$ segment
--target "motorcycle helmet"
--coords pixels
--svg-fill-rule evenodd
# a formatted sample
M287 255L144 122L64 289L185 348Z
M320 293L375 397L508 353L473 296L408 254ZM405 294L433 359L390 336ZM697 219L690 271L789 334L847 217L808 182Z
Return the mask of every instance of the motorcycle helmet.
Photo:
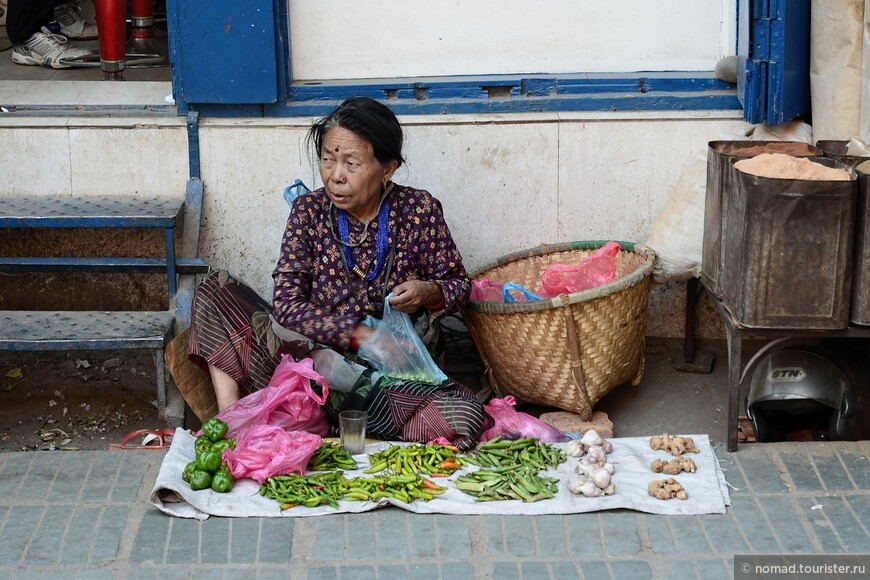
M852 440L857 422L858 400L855 386L843 370L821 351L808 347L796 347L769 352L758 360L752 373L750 386L746 400L746 410L755 430L756 440L760 442L784 440L787 433L804 429L811 429L816 440Z

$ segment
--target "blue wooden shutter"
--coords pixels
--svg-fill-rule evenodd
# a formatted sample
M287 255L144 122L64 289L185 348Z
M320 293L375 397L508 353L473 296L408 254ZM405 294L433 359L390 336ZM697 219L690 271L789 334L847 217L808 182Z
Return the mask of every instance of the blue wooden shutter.
M740 0L738 30L738 95L744 108L744 118L747 122L779 125L810 111L809 62L810 28L810 0Z
M246 0L239 2L224 0L167 0L167 17L177 34L176 53L173 60L173 75L177 98L187 103L236 104L266 104L278 101L278 79L276 45L277 27L273 0Z

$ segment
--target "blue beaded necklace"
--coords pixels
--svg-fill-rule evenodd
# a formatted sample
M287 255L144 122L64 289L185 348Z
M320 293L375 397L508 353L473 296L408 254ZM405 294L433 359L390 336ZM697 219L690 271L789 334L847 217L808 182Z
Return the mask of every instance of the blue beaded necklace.
M337 213L339 234L342 242L341 247L344 257L351 271L368 282L377 277L383 268L386 256L388 244L388 222L390 206L389 199L383 199L377 216L378 222L376 259L373 268L366 273L355 263L349 245L348 215L344 210L339 209Z

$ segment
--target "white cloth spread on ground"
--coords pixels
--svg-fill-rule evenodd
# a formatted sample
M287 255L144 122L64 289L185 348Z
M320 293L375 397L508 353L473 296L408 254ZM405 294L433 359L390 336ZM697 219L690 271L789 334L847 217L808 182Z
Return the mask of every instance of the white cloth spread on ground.
M427 502L418 500L408 504L392 499L382 499L378 501L340 501L337 509L327 506L309 508L301 506L282 511L277 501L261 496L257 482L247 479L238 481L230 493L221 494L208 490L194 491L180 478L184 467L195 458L194 437L182 429L178 429L160 469L150 497L150 503L166 514L203 520L212 515L228 517L297 517L341 513L360 513L388 505L393 505L415 513L434 513L471 515L492 514L517 515L568 514L622 508L663 515L690 515L716 513L724 514L730 502L728 487L707 435L691 435L701 453L684 455L694 460L697 466L696 474L682 473L673 477L688 491L689 499L658 500L647 495L649 481L671 477L651 471L650 465L655 458L672 459L669 453L651 450L648 437L612 438L613 451L607 456L615 469L613 480L616 486L616 494L609 496L589 498L572 494L567 487L575 477L576 459L570 457L555 470L548 470L541 473L559 480L557 496L529 504L516 500L476 502L474 497L453 488L451 481L476 468L472 466L456 473L449 478L431 478L435 482L449 488L446 492ZM395 443L380 442L366 446L366 455L355 456L360 469L345 472L345 477L368 476L361 472L370 466L367 455L382 450ZM554 444L564 448L565 444Z

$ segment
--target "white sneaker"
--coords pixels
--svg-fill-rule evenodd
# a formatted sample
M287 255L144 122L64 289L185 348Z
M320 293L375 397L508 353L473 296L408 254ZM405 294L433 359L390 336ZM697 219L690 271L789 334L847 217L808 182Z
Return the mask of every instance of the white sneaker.
M47 28L43 27L40 32L34 33L26 43L13 45L12 54L12 59L16 64L27 65L34 65L57 69L70 67L71 65L62 63L60 59L67 59L78 58L93 54L90 50L79 47L69 42L63 35L51 33Z
M54 17L60 27L61 34L73 40L87 40L96 39L98 35L97 25L86 21L82 15L81 8L77 2L66 2L55 7L54 12Z

